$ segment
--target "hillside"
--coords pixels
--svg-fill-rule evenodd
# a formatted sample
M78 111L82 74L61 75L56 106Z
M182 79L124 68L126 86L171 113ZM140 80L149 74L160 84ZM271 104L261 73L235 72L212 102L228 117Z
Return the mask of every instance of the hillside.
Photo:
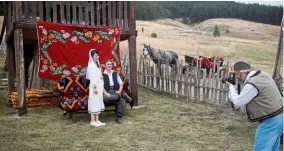
M241 59L249 61L257 68L262 69L272 74L276 52L279 32L279 26L251 22L238 19L219 19L210 19L200 23L191 26L183 24L177 20L167 19L152 21L136 21L136 28L138 32L137 41L137 54L142 54L143 44L149 44L154 47L164 50L171 50L177 52L182 60L185 54L194 56L198 54L207 56L218 55L224 57L231 62ZM219 26L221 34L221 37L216 38L212 36L213 30L215 25ZM121 43L121 50L123 54L128 52L128 42L126 41ZM156 38L152 38L150 34L154 32L159 36ZM142 27L144 28L144 32L141 31ZM225 33L228 28L229 33Z

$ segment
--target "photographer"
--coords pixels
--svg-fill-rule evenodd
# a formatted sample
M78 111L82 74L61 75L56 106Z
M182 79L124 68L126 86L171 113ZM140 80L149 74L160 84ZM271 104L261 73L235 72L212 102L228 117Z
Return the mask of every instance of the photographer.
M234 71L237 81L243 84L244 86L240 93L238 93L234 85L227 81L226 82L229 86L229 99L231 102L234 109L246 106L246 110L248 118L251 122L258 122L260 123L255 133L254 151L279 151L280 138L283 133L283 101L280 93L275 83L271 77L266 73L262 71L258 70L259 71L252 70L251 66L247 63L243 61L237 61L233 66Z

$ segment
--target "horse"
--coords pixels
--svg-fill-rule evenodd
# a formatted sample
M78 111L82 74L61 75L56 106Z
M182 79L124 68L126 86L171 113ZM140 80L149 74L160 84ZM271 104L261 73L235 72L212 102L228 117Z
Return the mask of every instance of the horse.
M168 61L170 66L175 73L177 73L177 67L178 59L179 59L177 54L175 52L171 51L167 51L161 50L154 48L149 45L148 46L144 44L143 52L143 56L146 57L149 55L152 61L156 64L159 70L161 75L161 65L166 63ZM174 71L173 69L174 67Z

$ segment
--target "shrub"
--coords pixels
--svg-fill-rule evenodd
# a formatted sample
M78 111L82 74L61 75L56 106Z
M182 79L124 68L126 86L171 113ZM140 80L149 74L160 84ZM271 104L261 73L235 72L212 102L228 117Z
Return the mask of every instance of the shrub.
M157 34L155 32L151 34L152 39L153 38L157 38Z

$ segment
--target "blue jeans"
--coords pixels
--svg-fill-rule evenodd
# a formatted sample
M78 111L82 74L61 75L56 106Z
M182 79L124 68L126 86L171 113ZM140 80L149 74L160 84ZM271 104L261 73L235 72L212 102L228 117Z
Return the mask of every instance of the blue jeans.
M283 112L281 112L281 113L273 117L266 119L261 122L256 130L255 136L255 140L254 147L253 151L278 151L279 149L280 142L280 138L283 133Z

